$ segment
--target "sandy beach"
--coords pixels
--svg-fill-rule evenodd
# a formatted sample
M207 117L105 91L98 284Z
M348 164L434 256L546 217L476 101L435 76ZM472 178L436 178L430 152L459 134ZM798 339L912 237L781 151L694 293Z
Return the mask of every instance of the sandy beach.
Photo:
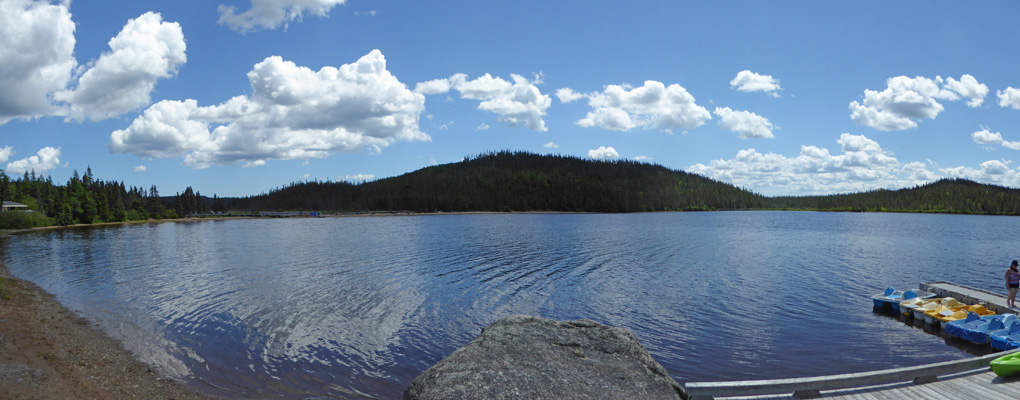
M0 260L0 275L3 279L3 292L0 296L0 398L7 399L215 399L179 382L164 378L156 371L139 361L119 343L82 318L65 308L51 295L32 283L12 277L4 264Z

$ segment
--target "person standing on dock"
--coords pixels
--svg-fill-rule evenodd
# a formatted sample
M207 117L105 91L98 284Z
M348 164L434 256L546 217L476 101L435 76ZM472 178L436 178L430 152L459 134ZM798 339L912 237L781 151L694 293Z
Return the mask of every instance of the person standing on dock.
M1007 284L1008 292L1007 305L1012 308L1016 306L1016 299L1018 291L1020 288L1020 270L1018 270L1018 261L1013 259L1011 266L1006 270L1005 279Z

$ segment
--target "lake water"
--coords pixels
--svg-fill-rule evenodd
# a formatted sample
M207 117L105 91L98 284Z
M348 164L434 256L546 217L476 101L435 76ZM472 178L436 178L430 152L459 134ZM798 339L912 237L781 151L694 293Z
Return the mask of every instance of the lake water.
M713 212L604 215L546 214L449 215L404 217L238 220L130 225L61 230L0 238L3 259L13 275L34 282L120 340L145 361L208 392L229 397L319 396L397 398L415 376L475 337L488 324L510 314L531 314L557 319L586 319L630 329L677 381L768 379L854 372L960 359L978 350L872 311L870 296L890 286L915 289L921 281L945 280L1004 293L1002 275L1010 260L1019 257L1020 219L1013 217L791 212Z

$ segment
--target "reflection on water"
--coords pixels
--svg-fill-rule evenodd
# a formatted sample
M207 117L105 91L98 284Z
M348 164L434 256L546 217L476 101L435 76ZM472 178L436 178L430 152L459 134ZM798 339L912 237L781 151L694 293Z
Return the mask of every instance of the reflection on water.
M984 356L997 351L987 344L976 344L960 338L951 335L942 330L939 325L925 323L923 318L915 318L895 313L887 305L885 308L881 307L873 307L873 312L880 315L897 320L903 323L914 327L920 329L924 332L942 339L946 345L954 347L963 352L976 356Z
M17 235L2 239L3 258L13 275L35 282L118 338L144 360L216 394L232 397L322 396L396 398L415 376L476 336L485 325L510 314L535 314L557 319L587 319L632 329L651 353L678 381L763 379L854 372L963 358L974 350L888 316L872 312L869 297L889 286L906 289L928 280L946 280L997 291L1007 261L1018 257L1012 238L1020 237L1020 220L1011 217L779 212L721 212L608 215L487 215L213 221L102 227Z

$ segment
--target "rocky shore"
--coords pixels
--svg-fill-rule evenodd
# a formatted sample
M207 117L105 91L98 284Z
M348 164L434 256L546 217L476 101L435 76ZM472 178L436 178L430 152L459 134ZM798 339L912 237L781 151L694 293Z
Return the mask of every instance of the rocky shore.
M214 399L180 383L162 377L159 373L139 361L119 343L62 306L53 296L32 283L13 278L0 260L0 275L3 279L3 291L0 295L0 399Z

